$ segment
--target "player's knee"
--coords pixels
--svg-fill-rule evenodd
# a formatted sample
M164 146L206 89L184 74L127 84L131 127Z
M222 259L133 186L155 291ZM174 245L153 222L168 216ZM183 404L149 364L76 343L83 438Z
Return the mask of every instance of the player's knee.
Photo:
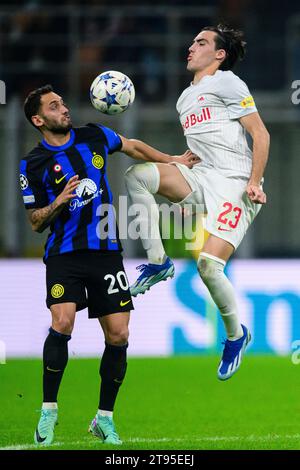
M74 325L74 322L70 319L61 317L61 318L54 320L52 326L54 330L58 332L66 335L70 335L72 333Z
M136 171L135 169L137 165L131 165L125 172L124 177L126 186L128 182L134 179L136 179Z
M109 344L117 346L120 345L125 345L128 341L129 335L129 331L127 327L119 327L121 328L116 328L112 330L107 331L106 334L106 340Z
M209 284L214 281L215 278L218 273L218 272L216 264L218 264L212 260L205 258L200 257L197 264L197 268L200 276L203 281L206 285Z
M159 172L155 164L151 162L145 162L147 163L133 165L129 167L126 171L124 176L125 180L125 184L127 189L129 193L132 191L136 192L148 190L151 193L156 193L158 189L159 185Z
M143 165L131 165L126 171L124 176L125 180L125 185L129 193L133 191L139 190L138 189L141 184L141 171L138 171L137 167Z

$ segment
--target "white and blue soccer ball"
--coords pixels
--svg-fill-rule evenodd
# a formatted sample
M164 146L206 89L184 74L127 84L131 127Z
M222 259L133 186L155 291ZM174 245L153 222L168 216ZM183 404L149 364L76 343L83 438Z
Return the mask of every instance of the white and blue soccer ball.
M121 113L128 109L135 99L135 91L134 86L129 77L122 73L117 71L108 71L102 73L95 78L90 88L90 98L93 105L100 112L111 115Z

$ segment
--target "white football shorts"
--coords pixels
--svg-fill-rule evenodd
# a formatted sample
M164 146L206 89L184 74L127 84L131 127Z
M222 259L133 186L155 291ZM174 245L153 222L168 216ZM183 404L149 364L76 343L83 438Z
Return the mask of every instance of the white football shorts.
M260 210L262 204L254 204L248 197L246 193L247 178L226 177L213 168L203 167L199 164L190 169L186 166L181 164L171 163L176 165L192 189L192 193L179 203L182 206L189 204L198 204L198 212L201 212L201 204L203 209L203 213L207 215L204 227L209 233L227 241L236 249L239 245L245 235L247 230Z

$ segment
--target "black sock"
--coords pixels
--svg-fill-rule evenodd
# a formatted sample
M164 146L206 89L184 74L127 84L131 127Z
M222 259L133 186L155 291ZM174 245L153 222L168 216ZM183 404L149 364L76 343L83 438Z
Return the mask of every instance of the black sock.
M71 335L65 335L57 332L51 328L49 330L49 334L45 340L43 352L43 367L44 371L43 376L43 402L57 402L57 396L62 377L68 360L68 347L67 342L71 339Z
M101 383L100 392L99 409L110 411L113 411L114 406L118 392L126 373L127 363L126 361L128 344L120 346L111 345L105 342L106 346L102 358L100 368Z

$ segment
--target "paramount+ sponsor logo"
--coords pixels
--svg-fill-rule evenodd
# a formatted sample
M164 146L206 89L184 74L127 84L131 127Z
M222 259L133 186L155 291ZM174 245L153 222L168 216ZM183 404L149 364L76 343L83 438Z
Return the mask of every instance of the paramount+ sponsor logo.
M194 113L187 116L182 124L183 129L187 129L203 122L211 120L211 115L210 111L208 107L202 109L201 113L197 114Z

